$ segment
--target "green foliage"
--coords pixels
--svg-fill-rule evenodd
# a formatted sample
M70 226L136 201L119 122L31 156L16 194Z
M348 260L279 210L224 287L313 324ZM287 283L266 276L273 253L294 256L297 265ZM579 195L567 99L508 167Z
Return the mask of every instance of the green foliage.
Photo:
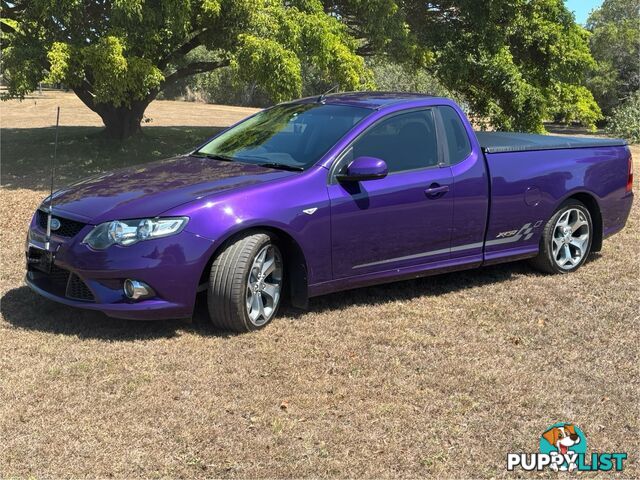
M437 22L432 29L429 23L419 24L425 38L438 45L437 74L450 87L456 89L466 96L477 114L489 117L490 122L498 129L543 131L542 120L561 109L574 109L574 119L593 127L593 112L591 108L576 107L556 96L556 92L572 90L582 104L592 106L593 98L587 90L575 88L583 82L583 72L593 61L589 52L586 33L576 24L561 0L540 0L533 2L522 0L509 0L491 3L468 1L447 2L458 6L459 12L457 20L465 34L458 36L453 32L447 33L447 25Z
M415 2L419 6L414 12L414 2L409 1L402 2L394 0L323 0L325 10L333 17L339 18L347 27L350 34L357 40L359 45L357 51L361 55L368 56L380 53L386 54L393 62L406 64L412 67L424 67L433 63L434 55L431 44L420 41L419 36L420 32L412 30L409 17L414 13L425 18L435 13L435 6L426 2Z
M612 115L608 119L606 130L608 134L624 138L631 143L640 143L640 91L636 91L626 102L614 109Z
M436 95L446 97L456 97L456 93L448 89L425 69L421 68L416 69L409 65L398 63L391 63L387 58L379 57L374 57L367 62L368 67L371 69L376 86L379 90L386 91L411 92L417 92Z
M127 105L133 100L141 100L159 87L164 78L161 71L148 59L135 56L125 56L125 50L120 38L113 36L107 36L99 39L95 44L78 50L75 55L83 65L77 65L77 69L71 69L66 76L58 80L74 87L81 85L82 79L73 75L82 68L90 72L93 78L92 87L96 101L100 103L111 103L117 106L123 104ZM50 59L52 72L56 64Z
M622 102L640 88L640 0L605 0L601 7L592 13L588 21L587 27L591 33L590 42L592 52L597 64L590 76L588 84L605 113L609 114L615 106Z
M355 0L327 1L324 9L340 20L357 42L356 52L366 56L376 52L366 64L373 70L373 83L381 90L428 91L462 100L476 117L500 129L543 131L543 120L552 119L568 122L578 122L593 128L602 117L600 110L589 90L585 88L585 71L596 67L589 49L589 32L577 25L561 0L502 0L490 2L479 2L475 0L445 0L427 5L419 0L400 2L389 0ZM303 94L316 93L330 87L315 76L326 67L315 58L309 58L301 66ZM239 86L242 92L253 92L249 97L262 99L261 88L254 85L247 76ZM306 25L299 23L297 27L286 27L297 32L305 32ZM283 20L278 19L269 28L276 30ZM316 45L311 51L322 52L327 50Z
M9 90L9 96L13 96L22 97L35 89L40 81L45 77L47 73L43 66L47 62L46 52L34 45L30 44L21 44L22 37L13 38L10 45L3 52L3 56L2 63L4 80L8 82Z
M3 72L8 84L8 97L21 97L35 89L39 81L59 82L71 87L85 103L99 113L106 122L119 118L129 108L137 119L145 107L161 90L191 75L230 66L238 80L255 82L276 101L291 99L301 94L303 64L314 65L323 81L337 82L344 90L370 87L370 78L362 58L355 52L357 45L344 26L337 18L327 15L319 1L249 0L197 0L187 1L165 0L16 0L11 3L19 13L17 32L4 56ZM207 61L189 61L188 54L199 47L205 47L209 53Z
M224 73L209 75L208 85L231 85L236 92L255 92L262 101L278 101L327 89L337 83L342 90L366 89L396 85L403 88L398 69L402 69L416 86L430 78L465 100L474 115L501 129L543 131L543 120L553 117L592 126L602 117L591 93L584 87L586 70L600 68L591 57L588 32L576 24L562 0L442 0L433 3L420 0L116 0L14 0L21 11L18 32L5 53L4 66L10 96L22 96L44 78L55 79L73 87L83 101L100 113L103 105L143 107L162 90L176 85L192 75L224 68ZM376 79L362 59L375 56ZM605 0L605 4L636 2L640 0ZM599 22L590 22L596 39Z
M12 38L16 31L18 27L18 21L8 18L0 18L0 48L4 49L10 45Z
M556 84L552 88L548 95L551 100L548 106L548 114L557 123L580 123L590 127L594 132L596 123L603 118L600 108L589 91L585 86L568 84Z
M411 66L425 68L442 83L465 98L476 115L485 118L497 128L536 131L543 131L543 120L560 112L569 112L572 119L591 126L600 114L589 91L582 89L585 71L595 65L588 46L588 33L577 25L562 0L442 0L438 2L377 0L325 0L326 7L347 24L351 32L365 44L358 51L380 50L391 58ZM564 97L556 97L557 92L565 92Z
M302 82L300 63L296 55L273 40L259 38L254 36L245 36L242 40L242 44L231 64L232 68L240 80L248 81L252 79L262 78L261 82L266 91L274 101L278 102L300 96Z
M180 80L164 89L161 94L162 98L177 99L183 99L189 101L200 101L219 104L262 107L267 107L275 103L264 87L256 82L251 78L244 80L240 78L240 69L229 66L220 68L213 71L194 75ZM212 61L217 59L216 55L203 47L199 47L186 55L185 63L193 62ZM303 84L306 75L302 72Z
M131 100L140 100L144 98L160 85L164 78L161 71L147 59L134 56L125 57L124 48L120 39L112 36L108 36L99 39L95 44L83 48L74 46L61 42L54 42L46 55L49 62L49 73L45 80L52 83L63 83L74 88L81 88L87 71L91 72L93 78L92 87L92 93L97 102L110 103L117 106L130 104Z
M241 79L250 78L259 83L278 100L290 99L301 91L301 63L308 62L316 64L327 78L337 82L345 89L355 89L367 85L368 77L362 58L355 54L355 44L337 20L325 14L319 2L306 2L299 7L273 0L203 0L194 2L123 0L104 3L100 1L80 2L69 0L55 2L43 1L27 3L21 22L26 28L19 48L29 47L39 55L29 55L29 59L39 64L38 73L27 77L24 72L29 64L24 55L10 55L6 64L10 95L19 97L35 88L37 81L46 79L64 83L73 87L82 87L84 80L97 102L118 105L148 96L165 85L166 80L216 68L231 64ZM215 53L219 61L191 67L183 62L184 55L201 45ZM41 35L28 35L36 29Z
M221 104L265 107L274 103L274 98L263 86L256 84L250 76L240 79L235 71L225 67L216 71L194 76L173 89L166 92L168 98L183 98ZM371 81L378 90L387 91L432 93L440 96L453 98L464 105L464 99L455 92L446 88L432 75L426 69L416 69L401 63L390 63L387 58L373 57L365 59L366 68L371 72ZM330 83L314 65L303 64L301 72L302 78L302 96L312 96L331 89L335 84ZM206 52L199 51L197 56L201 59L207 58Z

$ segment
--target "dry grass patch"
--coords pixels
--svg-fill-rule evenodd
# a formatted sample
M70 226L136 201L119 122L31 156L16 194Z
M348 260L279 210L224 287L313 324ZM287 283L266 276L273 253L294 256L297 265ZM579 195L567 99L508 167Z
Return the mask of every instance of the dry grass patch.
M75 94L56 91L44 91L42 95L35 93L22 101L16 100L10 100L2 103L2 128L43 128L55 125L56 115L56 107L60 106L61 110L60 125L67 126L102 127L102 122L99 116L84 105ZM258 110L252 108L196 103L157 100L151 103L145 113L144 126L170 126L225 127Z
M230 336L207 327L201 307L193 324L180 321L141 323L113 320L98 314L74 310L39 298L22 285L24 233L30 217L46 191L19 182L2 190L0 242L2 249L0 289L2 317L0 323L0 477L117 477L514 477L505 470L506 452L536 450L540 433L560 419L575 422L586 432L590 451L628 451L625 477L639 477L640 425L639 343L640 210L637 201L626 229L605 243L604 250L577 273L567 277L541 275L519 263L351 291L312 300L309 312L287 311L269 327L255 334ZM172 107L189 115L191 103ZM3 148L3 164L13 154Z

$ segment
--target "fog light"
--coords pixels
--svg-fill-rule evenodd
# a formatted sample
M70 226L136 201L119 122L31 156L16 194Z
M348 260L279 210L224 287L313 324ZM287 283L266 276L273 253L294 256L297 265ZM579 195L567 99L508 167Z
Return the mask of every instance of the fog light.
M153 289L145 283L137 280L126 279L124 283L124 292L127 297L131 299L136 300L154 295Z

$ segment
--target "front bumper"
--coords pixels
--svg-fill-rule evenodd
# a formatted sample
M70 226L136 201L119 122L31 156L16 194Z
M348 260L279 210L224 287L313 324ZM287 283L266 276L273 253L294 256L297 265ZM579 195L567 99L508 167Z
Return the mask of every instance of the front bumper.
M34 291L44 297L66 305L91 310L101 311L111 317L144 320L166 319L190 317L193 312L198 285L204 269L213 251L213 242L186 231L173 236L145 241L126 247L112 246L102 251L95 251L80 242L93 226L87 225L73 238L52 237L49 248L54 255L53 270L47 274L31 265L27 266L26 284ZM152 287L155 293L154 297L137 301L130 300L124 295L123 284L127 278L143 281ZM45 250L44 232L33 220L26 246L27 257L30 248Z

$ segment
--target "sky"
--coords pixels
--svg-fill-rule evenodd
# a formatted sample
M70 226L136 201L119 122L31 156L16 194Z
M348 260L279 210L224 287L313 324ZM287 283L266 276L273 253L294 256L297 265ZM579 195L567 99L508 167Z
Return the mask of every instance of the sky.
M603 0L566 0L566 4L569 10L574 12L576 19L577 23L584 25L589 15L592 10L598 8L603 2Z

